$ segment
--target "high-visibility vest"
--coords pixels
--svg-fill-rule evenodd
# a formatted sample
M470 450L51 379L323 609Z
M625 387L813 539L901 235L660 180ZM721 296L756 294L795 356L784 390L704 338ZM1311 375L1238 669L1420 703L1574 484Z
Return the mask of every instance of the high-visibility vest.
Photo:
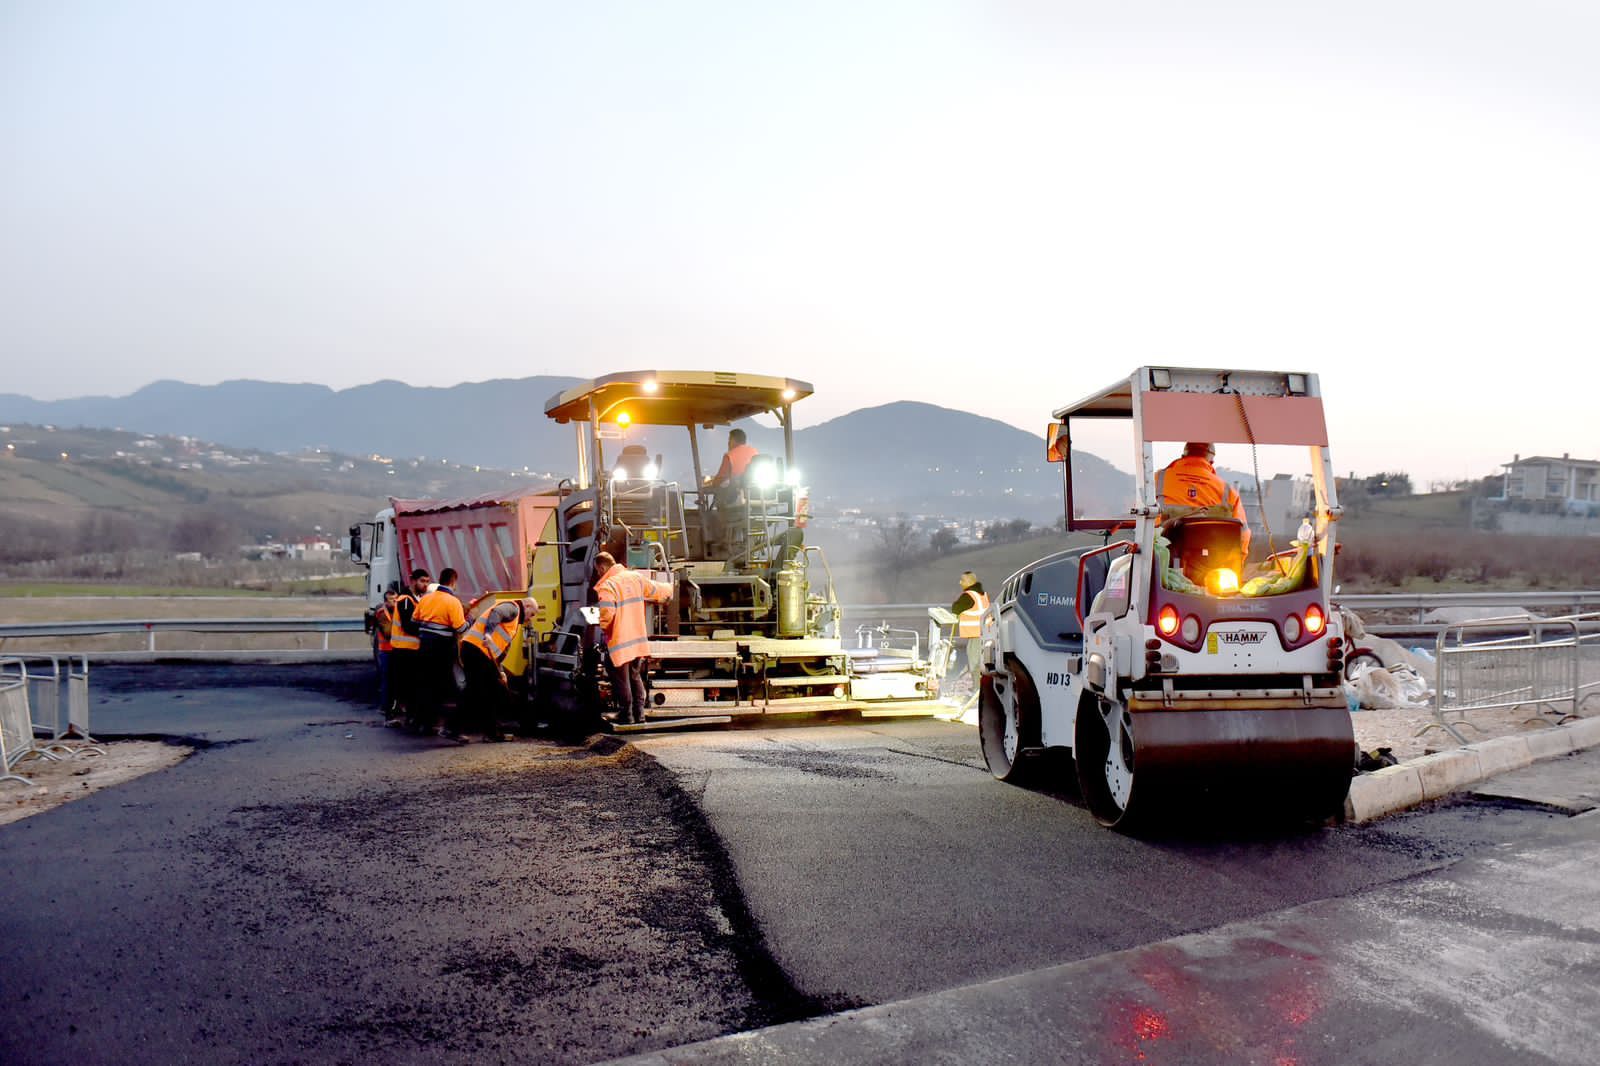
M495 608L491 607L476 620L462 638L463 643L476 645L493 661L498 662L506 655L514 640L520 625L515 615L508 621L490 624L488 620Z
M725 454L718 472L718 478L736 478L743 475L751 462L759 453L754 446L747 443L733 447Z
M646 602L667 602L672 596L671 585L654 581L617 564L595 585L601 625L606 637L611 661L616 667L648 655L648 636L645 606Z
M453 636L466 624L465 613L460 601L454 593L442 587L423 596L418 603L413 616L420 630L442 636Z
M377 610L374 618L377 641L377 650L381 653L392 651L392 643L391 632L395 625L395 620L389 607L385 605Z
M407 594L399 597L392 615L389 631L390 651L415 651L420 649L420 638L416 635L405 631L402 624L405 613L402 609L402 604L410 603L413 613L417 602L415 597Z
M990 602L986 594L975 589L968 589L966 593L973 601L972 606L962 612L958 619L958 637L963 638L978 637L981 632L981 619Z
M1202 456L1185 455L1175 460L1157 474L1157 493L1162 505L1186 508L1209 508L1221 505L1228 507L1241 527L1241 541L1243 550L1248 553L1251 535L1242 500L1238 493L1216 473L1213 464Z

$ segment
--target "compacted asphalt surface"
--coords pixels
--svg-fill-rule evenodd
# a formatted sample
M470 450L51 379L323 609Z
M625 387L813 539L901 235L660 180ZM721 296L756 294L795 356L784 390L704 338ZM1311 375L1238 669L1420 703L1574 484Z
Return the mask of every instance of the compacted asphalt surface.
M673 735L640 741L638 746L678 774L721 837L771 951L800 989L823 1000L876 1003L1109 952L1415 876L1490 846L1535 833L1565 817L1535 805L1461 800L1362 826L1318 827L1192 822L1165 836L1134 838L1100 828L1067 785L1070 763L1055 772L1056 792L1001 785L985 769L973 729L924 718L819 727ZM1271 814L1271 797L1262 797L1260 814Z
M1310 903L1397 889L1468 859L1559 830L1570 813L1513 796L1466 798L1361 827L1192 824L1170 835L1136 839L1099 828L1067 788L1025 790L998 784L983 770L972 728L927 720L820 723L674 734L572 746L543 741L461 747L381 729L354 667L184 667L102 668L93 677L97 734L189 737L201 747L181 765L0 829L0 1062L581 1062L650 1051L844 1009L902 1000L1234 926ZM1124 1061L1119 1046L1092 1061Z

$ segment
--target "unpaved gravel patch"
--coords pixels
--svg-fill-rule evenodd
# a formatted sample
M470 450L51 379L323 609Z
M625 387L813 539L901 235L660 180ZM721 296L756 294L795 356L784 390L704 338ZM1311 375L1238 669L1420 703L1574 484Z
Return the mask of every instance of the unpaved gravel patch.
M1457 740L1439 726L1431 709L1392 710L1365 710L1353 713L1352 718L1358 747L1364 752L1371 752L1381 747L1390 748L1395 758L1403 762L1432 752L1451 750L1461 746ZM1562 719L1551 714L1540 715L1531 707L1472 711L1464 715L1446 714L1446 719L1471 742L1545 729L1557 725Z
M155 741L127 740L91 745L80 742L67 742L69 754L55 762L33 756L20 762L11 772L28 779L29 785L0 781L0 825L8 824L55 808L99 791L178 764L194 751L191 747ZM103 755L91 753L96 748L103 750Z

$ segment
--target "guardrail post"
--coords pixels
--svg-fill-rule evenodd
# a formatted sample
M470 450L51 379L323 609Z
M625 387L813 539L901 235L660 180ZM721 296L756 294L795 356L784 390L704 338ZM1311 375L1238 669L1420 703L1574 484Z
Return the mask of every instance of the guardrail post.
M146 627L148 636L147 639L147 650L153 654L156 649L156 631L153 625L147 624Z

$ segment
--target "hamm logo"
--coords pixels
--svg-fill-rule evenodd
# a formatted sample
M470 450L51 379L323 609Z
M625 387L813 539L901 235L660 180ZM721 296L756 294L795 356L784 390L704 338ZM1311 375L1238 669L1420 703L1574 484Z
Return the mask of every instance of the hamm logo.
M1041 591L1037 595L1037 605L1041 607L1062 606L1072 606L1075 602L1075 597L1061 594L1053 594Z
M1252 646L1263 643L1267 634L1263 632L1221 632L1216 635L1222 644Z

